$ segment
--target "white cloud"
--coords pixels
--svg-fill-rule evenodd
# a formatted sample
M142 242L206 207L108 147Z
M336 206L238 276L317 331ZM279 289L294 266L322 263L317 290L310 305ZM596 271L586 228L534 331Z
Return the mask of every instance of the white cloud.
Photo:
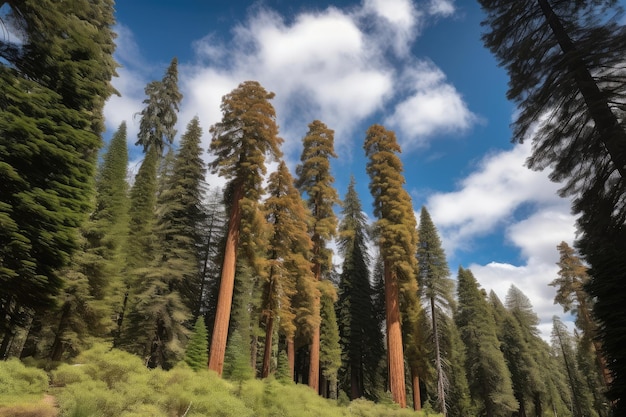
M392 127L398 129L401 134L400 139L403 149L410 149L426 146L430 137L436 134L465 132L479 120L468 108L460 94L453 86L446 82L445 74L430 61L420 61L407 71L401 83L407 86L411 95L397 105L393 114L386 119L386 123Z
M519 265L494 260L484 265L474 263L468 266L484 289L488 291L492 290L504 301L510 286L515 285L530 299L540 319L542 336L548 341L550 335L552 315L562 315L561 307L553 303L555 289L548 284L558 275L558 252L556 247L562 240L572 244L575 237L575 218L570 214L569 201L561 198L556 193L559 185L549 182L546 173L531 171L523 165L530 151L529 140L527 144L517 145L509 151L499 152L486 157L478 164L475 171L460 182L458 190L446 193L436 193L429 198L427 206L440 233L447 254L453 258L456 252L471 247L474 239L493 233L499 228L504 228L507 240L519 250L522 258Z
M363 4L363 9L362 13L366 16L373 15L379 18L375 21L374 28L374 33L370 35L373 41L392 44L394 52L399 56L406 56L409 52L411 43L415 38L421 26L423 26L423 13L415 8L412 1L408 0L365 0Z
M428 10L431 15L439 15L445 17L452 15L455 11L455 7L452 0L430 0L430 2Z

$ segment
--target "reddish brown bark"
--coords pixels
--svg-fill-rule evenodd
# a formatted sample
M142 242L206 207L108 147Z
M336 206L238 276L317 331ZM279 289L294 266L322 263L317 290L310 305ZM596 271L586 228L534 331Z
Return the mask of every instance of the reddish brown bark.
M308 384L314 391L319 393L320 355L320 325L318 324L313 330L310 348L310 356L309 373ZM313 270L316 282L320 281L321 277L321 265L315 263ZM313 311L319 314L321 303L320 295L316 295L314 301L314 306Z
M223 369L227 338L233 294L239 231L241 220L240 200L243 195L243 190L241 185L235 187L229 219L220 286L213 332L210 353L208 368L216 372L221 376Z
M295 363L295 346L293 338L291 338L287 340L287 353L290 371L292 381L294 379Z
M399 302L399 289L396 275L392 271L388 262L385 262L384 270L385 282L385 291L386 321L388 341L388 354L389 384L393 400L403 408L406 407L405 379L403 350L401 328Z
M273 325L274 320L272 315L270 314L266 321L266 330L264 352L261 377L264 378L268 377L270 372L270 365L272 345Z
M419 384L419 373L415 368L411 369L412 380L413 402L414 406L413 407L415 411L421 411L421 396Z

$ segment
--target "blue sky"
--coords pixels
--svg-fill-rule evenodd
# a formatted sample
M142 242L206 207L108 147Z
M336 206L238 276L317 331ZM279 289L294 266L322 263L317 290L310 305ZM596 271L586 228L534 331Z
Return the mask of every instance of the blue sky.
M564 240L571 244L575 236L574 219L570 214L569 202L554 195L559 186L548 181L546 173L533 172L522 166L530 151L529 142L523 145L511 144L509 125L516 107L505 99L508 77L480 42L482 13L477 2L452 0L399 0L323 1L269 0L259 2L182 0L175 1L135 0L117 3L117 60L122 64L114 83L123 96L110 98L105 109L108 135L125 119L130 129L129 143L134 143L139 121L131 116L141 110L145 83L161 77L173 56L179 59L180 85L184 96L178 126L179 135L193 116L198 116L205 132L222 117L219 108L221 98L244 80L257 80L268 90L277 93L273 103L277 111L286 160L293 172L301 150L301 140L310 122L318 118L335 131L337 159L332 165L338 191L342 197L353 174L364 207L371 216L371 204L362 145L367 127L378 122L395 131L401 145L406 181L417 216L422 205L427 206L441 235L454 276L460 264L471 269L485 290L494 290L503 300L510 285L517 285L531 300L542 322L540 330L548 338L553 314L561 314L561 307L553 305L554 289L547 284L556 277L558 254L555 246ZM142 157L138 149L130 149L135 162ZM210 177L211 185L222 185L222 179ZM208 149L209 135L205 133L204 147Z

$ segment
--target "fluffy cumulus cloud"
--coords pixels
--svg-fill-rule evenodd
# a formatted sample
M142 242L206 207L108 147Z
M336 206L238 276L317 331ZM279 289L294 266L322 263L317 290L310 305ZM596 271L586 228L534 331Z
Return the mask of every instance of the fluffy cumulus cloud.
M439 0L428 3L416 3L410 0L364 0L355 7L343 9L332 7L320 10L303 12L287 18L272 10L260 6L244 21L231 29L230 37L224 38L212 33L192 43L196 53L194 62L179 62L180 85L185 97L182 105L178 130L183 132L185 123L197 114L205 131L221 118L220 99L244 80L257 80L268 90L277 93L273 102L285 142L283 149L288 159L293 158L310 121L320 119L335 131L336 146L339 151L352 148L355 130L363 121L380 114L392 127L401 131L405 146L423 145L435 133L466 130L476 121L460 95L433 63L426 61L416 64L409 52L429 14L448 16L454 9L451 2ZM128 29L119 25L117 57L123 67L114 83L122 95L109 100L106 108L107 126L110 130L142 108L143 85L160 75L148 74L140 68L146 67ZM410 96L406 95L405 82L410 82ZM207 133L204 146L208 144Z
M522 290L531 301L541 321L540 329L545 339L549 338L552 315L562 315L561 307L553 303L555 289L548 285L557 275L558 253L555 246L563 240L571 244L575 237L574 217L570 213L569 202L555 195L559 185L548 182L545 173L531 171L522 165L530 152L530 145L517 145L511 150L490 155L481 161L474 172L460 182L457 191L433 194L426 204L441 234L446 251L451 257L471 246L477 237L490 235L498 228L504 228L507 240L519 250L521 259L518 265L495 260L483 265L474 263L466 266L470 268L483 288L488 291L492 290L504 301L511 284Z
M468 130L478 121L478 117L470 111L457 90L450 84L446 82L445 74L430 61L420 61L406 71L402 80L402 84L407 85L411 95L397 104L393 113L386 119L386 123L396 129L402 134L401 138L403 149L409 149L426 146L430 138L435 134L458 133Z

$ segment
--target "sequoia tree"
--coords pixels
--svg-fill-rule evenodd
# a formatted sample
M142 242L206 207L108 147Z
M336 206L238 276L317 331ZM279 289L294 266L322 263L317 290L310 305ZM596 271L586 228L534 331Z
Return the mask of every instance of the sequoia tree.
M384 267L385 296L388 356L389 384L394 401L402 407L406 407L403 334L407 345L414 346L419 308L417 297L417 260L415 256L417 249L417 229L410 196L403 187L405 180L402 174L402 163L397 155L401 150L394 133L379 125L372 125L367 131L364 147L366 155L369 159L366 169L371 179L369 187L374 200L374 215L378 217L375 226ZM419 392L418 376L413 369L414 358L409 358L411 369L414 395Z
M272 159L278 159L282 154L279 147L283 140L279 138L275 111L269 100L273 98L274 94L266 91L257 81L245 81L230 93L223 97L221 107L223 115L222 120L210 128L212 138L210 149L215 158L210 165L212 172L224 177L228 180L225 199L228 206L228 226L218 299L210 349L209 368L222 375L234 285L234 279L240 235L245 239L242 243L246 251L254 252L258 242L255 242L254 227L255 218L258 214L259 200L264 192L262 183L266 170L265 162L267 154Z
M295 319L296 315L292 306L292 299L296 291L296 282L299 276L308 278L311 282L314 278L309 258L312 244L307 228L309 214L289 172L285 163L281 161L277 171L271 174L268 183L268 197L264 206L271 230L267 247L268 270L265 277L261 309L265 330L264 352L261 373L262 378L269 377L273 335L276 323L280 324L280 329L288 344L292 344L296 329Z
M623 68L623 57L626 50L626 29L613 14L615 0L527 0L512 2L493 0L479 0L487 15L484 24L491 29L482 38L510 75L508 98L516 102L520 110L514 125L514 140L521 142L532 135L533 151L527 165L533 169L551 168L550 179L563 183L560 195L573 197L573 211L580 215L577 221L582 232L577 244L584 259L591 265L589 291L596 300L594 312L601 325L598 332L613 379L609 393L617 411L625 407L620 399L626 397L626 352L622 346L622 336L626 331L626 307L623 302L626 261L623 254L626 249L626 132L623 122L623 105L626 94L626 85Z
M309 124L309 129L303 140L303 150L300 158L301 164L297 166L296 173L298 177L296 185L308 197L307 203L312 216L312 221L309 228L313 245L312 254L313 270L316 281L321 281L323 274L329 272L332 262L332 251L326 247L327 242L336 234L337 220L332 207L340 201L333 185L334 179L330 172L330 157L336 157L334 150L334 132L318 119ZM320 361L320 330L319 326L313 329L310 348L309 376L308 383L315 391L319 391ZM319 315L320 299L315 298L314 314Z

